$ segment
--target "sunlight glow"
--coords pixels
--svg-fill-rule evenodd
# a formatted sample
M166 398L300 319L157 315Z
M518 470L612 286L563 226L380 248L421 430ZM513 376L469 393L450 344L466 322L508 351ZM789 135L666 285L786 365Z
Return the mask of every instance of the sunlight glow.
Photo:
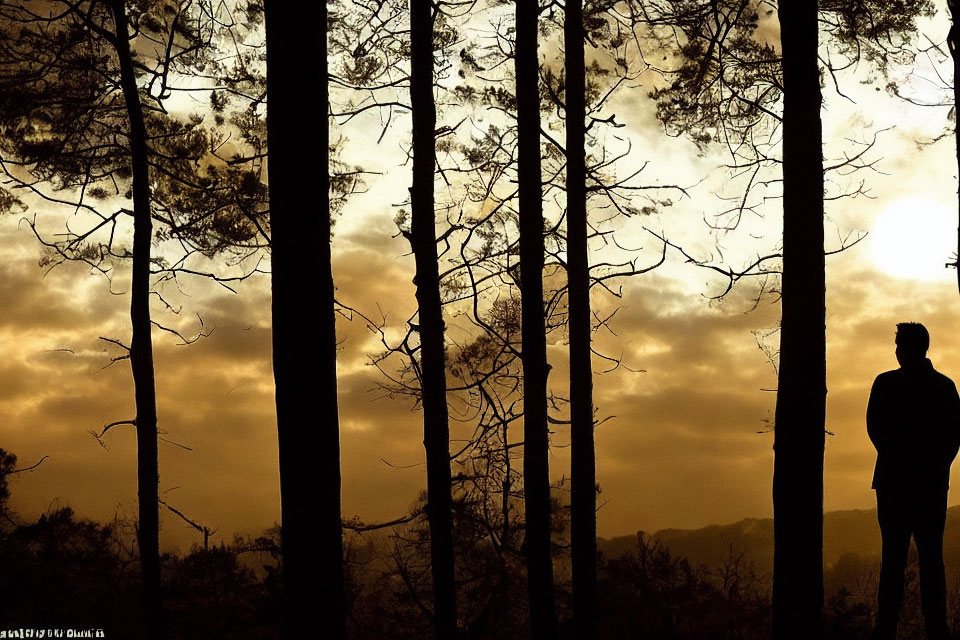
M921 197L908 197L896 201L876 216L869 238L871 258L880 270L893 277L926 281L951 281L957 276L952 269L945 268L945 264L951 261L956 248L957 234L957 215L938 201Z

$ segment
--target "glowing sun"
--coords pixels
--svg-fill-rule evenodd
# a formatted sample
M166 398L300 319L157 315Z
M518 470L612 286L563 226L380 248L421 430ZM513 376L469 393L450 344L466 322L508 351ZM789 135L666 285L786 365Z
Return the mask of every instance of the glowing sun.
M938 201L921 197L910 197L898 200L879 213L875 219L869 236L871 256L874 263L879 269L890 276L925 281L948 281L957 278L952 269L945 268L945 264L951 261L957 246L957 214Z

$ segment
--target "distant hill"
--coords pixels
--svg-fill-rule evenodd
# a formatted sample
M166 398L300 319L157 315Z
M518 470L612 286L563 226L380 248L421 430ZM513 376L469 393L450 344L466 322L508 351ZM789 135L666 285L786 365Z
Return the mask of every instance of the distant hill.
M667 548L672 554L684 557L694 565L717 566L727 559L731 551L743 555L760 572L772 571L773 554L773 520L748 518L729 525L714 525L694 530L664 529L648 536ZM824 563L826 568L830 568L845 555L852 554L863 558L880 557L881 542L876 509L827 512L824 516ZM944 545L946 566L960 570L960 505L948 509ZM609 559L620 556L636 547L636 535L599 540L599 550Z

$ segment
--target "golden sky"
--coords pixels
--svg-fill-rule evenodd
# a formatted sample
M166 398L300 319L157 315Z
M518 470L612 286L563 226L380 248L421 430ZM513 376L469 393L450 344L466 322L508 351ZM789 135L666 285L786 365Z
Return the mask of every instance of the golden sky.
M598 417L614 416L597 429L598 479L602 488L599 532L603 537L668 527L692 527L771 515L772 433L775 375L756 338L776 327L780 306L767 297L751 312L754 283L744 282L720 303L708 299L723 283L671 253L664 268L626 282L612 334L598 333L598 345L643 373L622 370L594 378ZM931 359L941 372L960 379L960 346L955 337L960 304L954 272L941 268L955 245L957 172L951 138L933 145L916 145L946 127L946 110L910 107L868 86L854 90L855 105L828 94L824 114L827 156L843 154L845 138L888 127L873 154L882 173L863 174L872 197L828 202L827 248L836 248L838 233L872 231L864 242L827 260L828 397L824 503L828 510L872 507L871 479L874 455L862 421L873 376L895 366L893 338L897 321L923 321L932 334ZM38 469L18 476L12 486L14 506L28 517L59 503L93 519L133 518L137 509L133 428L120 425L104 437L105 450L89 432L134 415L129 363L106 366L117 352L98 337L128 339L128 296L122 272L109 292L106 280L77 265L64 265L44 276L37 264L40 252L27 227L8 217L0 222L0 445L18 455L22 466L50 456ZM279 519L276 435L270 355L269 281L258 275L233 294L203 281L185 281L182 316L157 318L195 334L198 313L213 334L187 347L165 332L155 332L159 418L164 437L192 449L160 444L161 494L173 505L229 541L234 533L257 534ZM344 515L384 521L404 514L425 485L420 415L405 399L389 399L376 389L382 377L367 359L380 345L362 322L338 323ZM392 222L410 180L400 143L402 127L376 147L379 129L360 123L346 130L348 158L383 172L349 203L336 227L334 274L340 299L374 316L382 308L392 329L398 329L413 310L412 261ZM777 244L777 199L763 206L764 218L746 221L742 230L718 238L708 234L702 220L722 205L712 194L723 179L717 172L657 216L625 222L620 237L644 248L641 264L658 255L659 246L641 227L655 228L704 257L718 242L736 265ZM699 156L689 142L665 138L654 122L642 88L621 103L635 147L634 163L650 160L649 181L692 185L725 159L722 154ZM171 514L165 513L161 544L186 549L200 537ZM566 427L557 426L551 463L555 479L569 473ZM551 384L561 392L566 384L565 346L559 338L551 345Z

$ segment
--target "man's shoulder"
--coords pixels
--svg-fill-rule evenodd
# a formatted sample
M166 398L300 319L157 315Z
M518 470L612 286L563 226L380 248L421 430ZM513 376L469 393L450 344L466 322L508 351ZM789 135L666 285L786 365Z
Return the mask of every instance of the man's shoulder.
M910 377L914 377L917 373L911 374L900 368L881 373L875 377L875 384L880 383L895 382ZM955 386L954 381L944 374L930 367L927 371L927 375L932 375L937 382L946 385Z
M874 382L874 386L895 382L902 377L902 369L895 369L878 374Z
M956 386L953 380L949 377L939 371L933 370L933 374L939 385L946 389L956 390Z

